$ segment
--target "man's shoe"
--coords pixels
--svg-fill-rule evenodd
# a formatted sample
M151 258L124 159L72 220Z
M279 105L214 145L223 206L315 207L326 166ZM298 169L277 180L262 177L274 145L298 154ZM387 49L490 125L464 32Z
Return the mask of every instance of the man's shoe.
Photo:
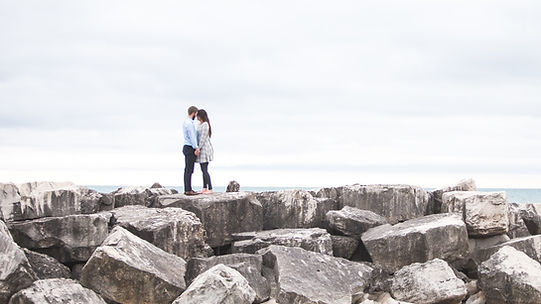
M192 191L185 192L184 194L188 196L192 196L200 194L196 192L192 190Z

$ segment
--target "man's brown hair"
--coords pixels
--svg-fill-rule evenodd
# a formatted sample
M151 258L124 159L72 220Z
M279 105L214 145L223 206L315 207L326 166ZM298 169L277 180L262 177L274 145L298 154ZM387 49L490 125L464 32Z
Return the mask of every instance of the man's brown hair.
M190 115L197 112L198 110L198 108L194 106L190 106L188 109L188 115Z

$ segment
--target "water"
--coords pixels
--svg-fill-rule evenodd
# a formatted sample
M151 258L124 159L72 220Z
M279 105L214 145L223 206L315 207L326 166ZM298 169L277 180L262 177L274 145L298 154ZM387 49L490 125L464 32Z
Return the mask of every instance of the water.
M510 202L519 203L541 203L541 189L530 189L508 188L480 188L479 191L489 192L496 191L505 191ZM246 191L259 192L285 190L296 189L313 190L320 187L241 187L241 190ZM100 192L107 193L114 191L123 186L101 185L91 185L87 188L93 189ZM225 192L226 186L218 186L213 188L215 192ZM175 189L181 192L183 186L167 186L167 188ZM430 187L425 190L432 190Z

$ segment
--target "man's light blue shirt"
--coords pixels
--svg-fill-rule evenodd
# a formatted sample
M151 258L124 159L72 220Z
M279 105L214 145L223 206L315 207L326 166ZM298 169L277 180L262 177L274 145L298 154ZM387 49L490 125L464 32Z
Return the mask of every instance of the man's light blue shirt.
M184 141L184 145L192 146L194 149L198 149L197 138L197 133L194 125L194 121L191 118L187 117L183 124Z

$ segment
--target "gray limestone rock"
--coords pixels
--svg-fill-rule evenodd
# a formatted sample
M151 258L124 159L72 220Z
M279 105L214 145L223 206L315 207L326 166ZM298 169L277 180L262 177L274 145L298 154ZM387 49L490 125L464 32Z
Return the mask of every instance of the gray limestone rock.
M530 234L533 235L541 234L541 208L540 204L533 204L527 203L529 204L517 204L520 211L521 217L528 229Z
M4 221L0 221L0 303L7 303L11 296L18 291L31 285L37 278L28 260L23 251L13 240Z
M279 245L291 247L300 247L310 251L331 255L333 254L332 241L330 235L326 230L318 228L311 228L309 229L281 229L250 232L238 233L233 235L235 241L231 248L233 253L254 253L263 248L273 245Z
M256 293L251 287L246 279L236 270L222 264L214 266L197 277L184 293L171 304L223 304L227 303L236 304L252 304L256 297Z
M38 279L42 280L46 279L59 278L71 279L71 272L69 268L50 256L32 251L25 248L24 252L32 268L36 274Z
M500 249L487 260L479 266L480 286L485 295L487 303L495 304L514 303L538 303L541 298L541 265L536 261L527 256L526 254L506 245Z
M507 246L511 247L524 253L531 258L541 263L541 235L536 235L534 236L530 236L512 239L505 242L496 244L492 246L486 248L482 248L477 250L475 256L475 260L479 263L486 261L492 255L504 247Z
M257 194L257 198L261 203L263 207L263 221L264 219L263 229L266 230L286 228L303 228L326 227L326 218L325 216L328 211L337 209L337 203L333 200L322 198L314 198L308 191L302 190L283 190L274 192L262 192Z
M369 229L380 225L387 224L387 220L383 217L371 211L358 209L353 207L346 206L339 210L330 210L326 215L329 226L332 231L348 236L354 237L360 239L361 235Z
M240 184L236 181L230 181L226 189L226 192L239 192L240 190Z
M466 304L485 304L486 302L486 298L484 293L482 292L484 291L479 291L479 292L469 297L465 303Z
M9 222L9 228L14 240L22 247L46 254L55 258L62 263L67 263L86 262L93 252L103 241L107 237L110 214L106 213L99 214L77 215L71 215L60 217L50 217L20 222Z
M12 183L0 183L0 211L2 215L2 219L7 221L13 218L14 214L15 205L19 203L21 198L18 189L16 185Z
M392 272L412 263L417 262L425 262L432 259L439 258L451 262L465 258L468 253L468 238L466 226L458 214L435 214L407 221L393 226L389 225L383 225L371 229L362 235L362 241L375 264L379 265Z
M509 204L505 192L488 192L465 191L448 192L443 194L442 212L454 212L462 214L464 220L467 226L469 235L475 237L485 237L494 235L507 233L509 228Z
M259 303L269 298L270 294L270 284L262 274L262 256L253 254L238 253L207 258L193 258L188 261L186 268L186 273L185 277L188 285L199 275L216 265L221 264L232 268L238 271L249 283L256 293L255 303Z
M13 184L1 184L0 188L3 188L5 195L0 195L0 203L5 219L9 221L16 221L41 218L46 217L56 217L77 214L88 214L110 209L111 205L109 196L84 187L77 186L72 183L34 182L18 185L15 189ZM16 195L14 191L18 191Z
M404 267L394 274L391 290L391 294L395 299L420 304L453 303L459 304L466 296L467 292L465 283L457 277L450 266L444 261L440 259L434 259L424 263L414 263Z
M394 224L419 217L424 216L427 208L429 197L426 191L420 187L408 185L365 185L356 184L335 188L328 188L320 189L317 193L318 196L334 199L338 202L338 209L348 206L364 210L369 210L386 218L389 223Z
M40 304L44 303L53 304L79 304L83 303L92 304L107 304L100 296L90 289L85 288L75 281L68 279L57 278L55 279L46 279L37 281L27 288L20 291L14 295L9 302L9 304Z
M442 198L443 194L447 192L458 191L477 191L476 182L472 179L465 179L454 185L435 189L430 192L432 194L432 198L430 202L428 207L427 214L434 214L442 212L441 208L442 204Z
M354 262L324 254L309 251L299 248L272 245L259 251L263 258L264 267L269 268L268 276L274 283L271 292L272 297L276 299L278 303L307 303L330 304L351 304L355 294L362 293L372 276L373 268L363 263Z
M206 243L206 232L201 222L194 213L178 208L149 208L142 206L125 206L111 211L117 224L131 232L137 236L151 243L165 251L176 255L186 260L193 257L207 257L213 255L212 249Z
M153 206L157 197L161 195L171 195L173 194L172 190L166 188L160 187L155 187L131 186L120 188L119 189L111 193L114 198L114 207L117 208L130 205Z
M509 229L507 235L511 238L516 238L529 236L531 235L522 217L522 216L519 204L511 203L509 206L509 214L508 212L509 220Z
M263 227L263 208L253 193L245 192L231 192L227 193L218 193L207 195L187 196L183 194L159 196L156 201L157 206L161 208L170 207L176 207L193 212L202 222L207 233L207 243L212 247L217 247L231 244L232 240L232 234L247 231L260 231Z
M333 254L333 256L347 259L351 259L354 253L359 246L359 240L353 237L341 236L331 235Z
M139 238L121 227L116 226L100 247L98 247L83 268L81 279L82 285L99 293L106 299L121 303L170 303L182 293L186 287L184 278L185 272L185 262L182 258L164 251L144 240Z

